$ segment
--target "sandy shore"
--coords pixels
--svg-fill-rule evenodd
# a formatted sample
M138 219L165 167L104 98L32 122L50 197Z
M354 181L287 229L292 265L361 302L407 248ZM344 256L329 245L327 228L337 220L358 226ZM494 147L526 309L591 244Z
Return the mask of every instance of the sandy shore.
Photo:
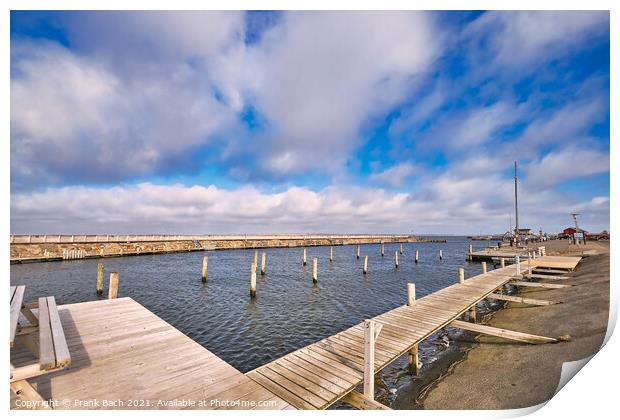
M593 242L583 247L570 246L564 241L554 241L546 243L548 251L556 255L586 255L568 280L553 280L554 283L571 284L575 287L560 289L519 289L518 295L532 298L562 301L562 305L534 306L512 303L494 314L486 324L513 330L555 337L568 334L572 337L572 341L541 345L522 344L488 336L477 336L471 343L462 360L456 363L442 376L420 393L415 388L400 390L399 395L391 406L396 409L424 408L429 409L504 409L530 407L546 401L552 397L558 385L563 362L583 359L595 353L601 346L606 332L609 309L609 287L610 271L609 242Z

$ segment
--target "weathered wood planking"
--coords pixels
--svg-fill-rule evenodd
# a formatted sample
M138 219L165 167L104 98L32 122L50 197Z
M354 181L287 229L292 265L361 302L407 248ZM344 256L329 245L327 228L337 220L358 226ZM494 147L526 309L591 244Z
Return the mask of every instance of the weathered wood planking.
M359 407L364 406L356 394L350 394L363 380L364 352L364 329L361 323L332 336L293 352L245 374L299 409L325 409L340 399L353 401ZM458 283L416 300L414 306L403 305L374 318L375 322L383 326L375 345L375 371L381 370L423 340L441 328L453 324L455 320L482 299L494 295L498 288L510 282L514 283L515 266L512 265L470 278L463 283ZM497 329L472 324L472 328L526 342L551 342L556 339ZM563 257L542 257L531 260L531 268L551 266L573 269L580 260L570 258L563 262ZM527 271L527 261L521 261L521 272ZM403 301L407 295L403 290ZM544 301L535 301L540 305Z
M241 373L206 349L177 330L130 298L121 298L59 306L58 311L71 357L72 364L62 371L35 378L29 381L43 397L57 400L110 401L119 404L111 407L95 406L78 407L72 404L60 408L122 408L127 409L204 408L208 409L243 408L291 409L290 404ZM32 355L17 341L11 353L11 363L19 367L33 362ZM169 403L176 400L194 401L197 405L185 407ZM130 407L130 401L138 402Z
M291 353L246 374L294 406L301 409L323 409L349 394L363 379L364 349L364 330L361 324L357 324L339 333ZM378 371L384 368L421 341L439 329L448 325L475 304L511 280L515 273L514 265L467 279L463 284L457 283L435 293L416 300L414 306L403 305L374 318L375 323L384 325L376 341L374 370ZM403 291L404 301L407 294Z

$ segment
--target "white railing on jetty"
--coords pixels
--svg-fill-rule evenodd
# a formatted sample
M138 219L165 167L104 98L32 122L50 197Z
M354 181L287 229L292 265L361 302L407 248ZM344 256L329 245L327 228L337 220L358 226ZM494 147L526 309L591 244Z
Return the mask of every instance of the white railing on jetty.
M96 243L141 242L186 241L199 241L203 240L214 241L255 240L320 240L327 239L331 240L338 239L390 239L409 238L411 235L381 234L275 234L251 235L93 235L83 234L77 235L58 234L54 235L10 235L10 244L62 243Z

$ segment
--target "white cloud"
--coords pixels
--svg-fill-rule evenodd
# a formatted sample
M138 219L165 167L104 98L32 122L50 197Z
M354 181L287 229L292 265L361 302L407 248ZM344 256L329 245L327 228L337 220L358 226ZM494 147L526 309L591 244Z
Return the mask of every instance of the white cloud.
M277 26L264 36L260 46L251 52L251 65L257 74L250 89L256 104L272 126L264 166L269 171L284 173L298 173L310 168L333 169L339 167L360 142L359 132L368 118L387 111L394 105L403 100L415 85L415 78L426 71L439 50L439 43L431 20L426 14L412 12L304 12L286 14L281 25Z
M527 165L525 169L527 174L526 182L530 183L532 187L541 188L551 187L566 181L577 178L586 176L608 172L610 168L610 158L609 153L604 153L596 150L588 149L582 149L571 146L561 150L547 154L540 159L532 162Z
M604 33L609 30L609 11L494 11L485 13L465 28L463 35L479 44L479 53L492 57L493 64L485 66L485 70L497 66L524 69L531 72L535 69L532 65L560 56L568 51L576 45L586 43L590 36ZM477 56L471 56L475 61Z
M402 187L410 177L421 172L421 168L409 162L401 162L381 171L377 171L370 174L370 180L381 184L396 187Z

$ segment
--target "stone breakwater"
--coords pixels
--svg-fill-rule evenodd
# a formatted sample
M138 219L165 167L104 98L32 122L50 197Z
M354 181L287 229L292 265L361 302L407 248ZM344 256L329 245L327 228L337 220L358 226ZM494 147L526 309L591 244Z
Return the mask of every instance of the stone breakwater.
M10 247L10 257L11 263L18 263L74 259L112 257L135 255L182 252L195 252L209 250L241 249L291 247L330 246L365 244L420 242L425 240L413 236L379 235L368 236L308 237L292 238L288 237L243 238L227 239L223 238L205 239L182 239L149 241L142 237L133 240L129 237L123 241L96 240L71 238L75 241L65 241L64 237L59 241L37 241L33 243L31 237L19 242L12 239Z

